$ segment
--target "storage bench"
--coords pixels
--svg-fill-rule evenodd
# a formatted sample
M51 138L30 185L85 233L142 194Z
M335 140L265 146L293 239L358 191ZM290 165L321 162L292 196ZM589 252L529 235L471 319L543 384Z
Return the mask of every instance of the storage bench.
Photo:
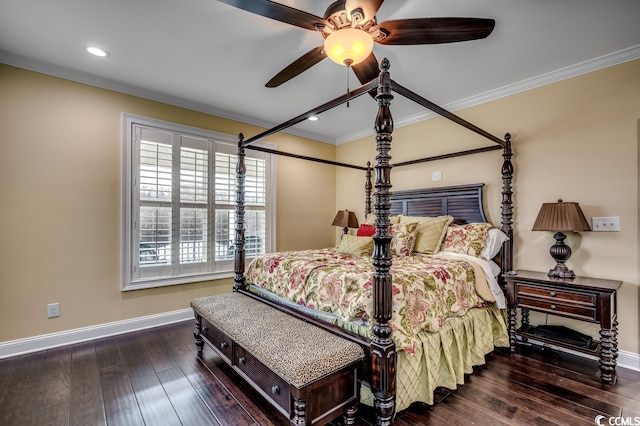
M344 339L243 294L233 293L198 298L191 301L196 321L195 337L198 354L202 354L205 342L212 347L229 365L276 408L289 419L292 425L321 425L344 414L346 424L354 424L356 411L359 400L358 365L364 357L363 349L357 344Z

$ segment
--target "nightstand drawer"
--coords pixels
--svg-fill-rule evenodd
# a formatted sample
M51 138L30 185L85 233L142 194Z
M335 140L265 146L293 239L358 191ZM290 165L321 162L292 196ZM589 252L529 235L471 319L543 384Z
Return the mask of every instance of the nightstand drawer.
M521 293L518 298L518 306L522 308L527 308L559 315L568 316L575 319L586 320L593 322L598 322L598 318L596 308L578 304L564 304L562 300L556 300L558 301L540 298L529 298Z
M543 300L549 300L553 303L561 303L578 306L591 307L595 308L597 305L597 295L563 290L555 288L547 288L539 286L534 286L525 284L517 283L518 288L517 293L519 297L534 298L539 298Z

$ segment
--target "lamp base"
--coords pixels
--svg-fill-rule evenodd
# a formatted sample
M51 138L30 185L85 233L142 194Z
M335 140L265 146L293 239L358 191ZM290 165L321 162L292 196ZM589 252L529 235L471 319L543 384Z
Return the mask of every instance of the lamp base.
M550 270L548 273L548 277L567 279L572 279L576 277L573 271L568 269L565 263L571 256L571 248L565 244L564 241L566 237L564 233L558 231L554 236L556 242L550 249L550 253L554 260L557 262L555 268Z
M575 275L573 271L568 269L568 268L565 264L557 263L554 269L549 270L547 275L552 278L571 279L575 278Z

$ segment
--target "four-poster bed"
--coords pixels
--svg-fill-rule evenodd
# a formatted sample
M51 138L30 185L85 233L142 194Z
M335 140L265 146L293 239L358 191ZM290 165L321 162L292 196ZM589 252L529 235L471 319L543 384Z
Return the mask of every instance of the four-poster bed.
M362 398L374 406L379 426L391 424L396 410L405 408L413 401L433 402L433 390L439 386L455 388L472 366L483 363L483 357L497 345L509 346L504 317L496 304L503 295L501 289L491 288L491 274L501 280L500 274L512 270L512 172L510 135L500 139L469 123L392 81L389 75L389 62L385 59L381 62L380 77L347 94L247 140L241 134L238 143L235 262L234 291L288 313L360 345L364 350L365 357L357 378L368 385ZM328 249L320 262L336 267L352 259L349 268L367 270L365 281L356 281L354 293L368 293L364 306L359 300L350 299L337 304L348 308L349 312L330 316L323 315L314 308L323 302L318 299L303 301L297 293L288 304L282 294L291 291L285 285L287 277L262 275L266 269L276 270L282 256L274 263L272 254L246 268L244 246L244 149L252 149L366 171L367 181L365 187L367 194L366 214L373 213L373 246L368 257L368 268L339 250ZM447 264L426 265L428 255L396 257L394 234L396 227L391 221L406 221L407 217L427 218L448 217L435 251L444 247L455 232L463 231L481 222L482 238L486 239L489 226L483 211L482 184L420 190L391 192L391 168L404 165L489 151L502 149L503 162L502 169L501 231L505 237L491 256L499 264L500 272L487 274L488 287L483 290L470 290L466 295L464 285L480 286L482 272L470 265L468 257L447 259ZM378 110L375 124L377 157L374 168L375 184L370 183L371 168L357 166L256 147L252 143L377 88ZM393 122L390 110L392 90L496 143L492 146L392 165L390 159ZM440 281L453 287L443 291L447 302L429 301L432 305L439 308L446 304L450 312L444 312L442 318L432 319L431 333L421 324L414 324L415 315L403 311L400 300L413 298L416 289L407 284L408 290L403 292L393 285L392 275L397 280L404 279L400 267L410 259L424 259L425 265L419 269L417 280L431 283L434 275L447 275ZM404 381L407 372L399 369L410 369L426 383L417 384ZM461 339L469 342L470 349L448 350ZM316 260L302 256L291 265L310 265ZM361 320L368 315L369 322L361 329L348 322ZM460 364L456 371L441 373L447 363ZM482 336L462 336L474 328L483 329ZM423 276L423 270L435 271L430 279ZM453 304L446 296L461 295ZM373 186L374 190L372 210L370 193ZM285 287L280 295L275 287ZM443 257L436 257L437 262L444 262ZM461 270L452 269L454 262ZM197 324L196 337L201 333ZM459 278L457 283L451 276Z

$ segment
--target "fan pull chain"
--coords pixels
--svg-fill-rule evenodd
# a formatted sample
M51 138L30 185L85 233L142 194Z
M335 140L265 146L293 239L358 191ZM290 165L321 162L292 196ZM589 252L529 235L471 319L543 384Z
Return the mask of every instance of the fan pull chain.
M349 68L351 68L350 64L348 64L347 67L347 108L349 108L349 74Z

